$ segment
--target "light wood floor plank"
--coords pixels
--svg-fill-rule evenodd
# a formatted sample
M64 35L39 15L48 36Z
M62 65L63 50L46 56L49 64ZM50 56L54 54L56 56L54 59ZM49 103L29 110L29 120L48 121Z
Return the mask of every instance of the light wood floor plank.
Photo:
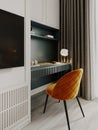
M63 102L58 103L58 101L51 98L49 98L49 101L47 107L46 112L45 114L41 113L43 112L44 103L44 99L41 99L40 95L39 97L40 98L35 100L39 102L34 103L37 105L33 108L32 109L32 120L31 124L30 124L22 130L68 130L66 119L64 108ZM83 108L83 110L85 114L85 118L83 118L82 114L78 105L77 101L74 99L75 100L71 100L67 101L68 110L70 123L71 127L71 130L98 130L98 100L92 101L87 101L83 99L80 99L81 104ZM41 96L44 98L45 98L45 95ZM33 100L32 102L32 106L34 104Z

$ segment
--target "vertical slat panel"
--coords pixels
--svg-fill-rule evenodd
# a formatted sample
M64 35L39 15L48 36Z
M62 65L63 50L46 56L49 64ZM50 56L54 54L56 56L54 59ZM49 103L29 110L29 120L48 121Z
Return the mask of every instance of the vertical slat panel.
M7 92L3 94L3 101L4 103L3 102L4 106L4 110L8 109L8 92Z
M0 113L2 110L2 94L0 94Z
M18 104L18 89L16 89L16 104Z
M12 90L12 106L14 106L14 90Z
M4 129L8 127L9 123L8 125L8 111L9 110L3 112L3 127Z
M9 111L9 126L11 126L11 108Z
M28 98L28 88L26 87L25 86L26 90L25 92L26 96L26 101Z
M18 90L19 100L18 104L19 102L20 104L20 94L21 96L20 91L20 87Z
M16 92L16 88L14 91L14 105L16 105L16 94L15 96Z
M0 113L0 130L3 130L2 123L3 123L2 118L2 113Z
M25 117L26 115L27 117L28 111L28 87L20 87L22 88L13 89L9 91L1 93L0 96L0 130L8 129L10 127L14 124L18 122L17 121Z
M28 112L28 102L24 103L26 104L25 109L26 109L25 113L27 116Z

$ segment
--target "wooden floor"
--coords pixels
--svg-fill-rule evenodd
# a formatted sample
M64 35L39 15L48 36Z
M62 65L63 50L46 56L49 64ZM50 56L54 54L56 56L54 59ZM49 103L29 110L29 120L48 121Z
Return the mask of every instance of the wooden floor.
M64 108L63 102L58 103L58 101L51 98L49 98L49 103L48 101L47 109L45 114L43 114L43 110L45 98L45 95L41 94L43 95L36 96L39 98L34 97L36 98L33 97L32 102L32 120L31 124L30 124L22 130L68 130L66 119ZM86 117L84 119L83 117L77 102L78 101L74 100L76 99L67 101L68 110L70 122L71 128L71 130L98 130L98 100L92 101L87 101L85 100L80 98L81 104L84 111Z

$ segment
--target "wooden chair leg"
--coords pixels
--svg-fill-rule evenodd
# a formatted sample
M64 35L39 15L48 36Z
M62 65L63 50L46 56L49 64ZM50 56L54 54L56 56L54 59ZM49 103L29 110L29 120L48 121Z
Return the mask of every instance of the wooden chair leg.
M45 113L48 100L49 95L47 93L46 98L45 104L44 108L43 113Z
M66 101L63 101L65 110L67 121L68 126L68 130L70 130L70 126L68 114Z
M83 116L84 117L85 117L81 104L78 97L76 97L78 103Z

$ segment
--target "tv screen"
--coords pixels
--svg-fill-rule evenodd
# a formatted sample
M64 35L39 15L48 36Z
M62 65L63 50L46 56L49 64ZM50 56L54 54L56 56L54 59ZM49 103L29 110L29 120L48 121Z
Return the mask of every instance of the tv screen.
M11 13L0 9L0 69L4 68L8 68L15 67L24 66L24 17L17 15Z

